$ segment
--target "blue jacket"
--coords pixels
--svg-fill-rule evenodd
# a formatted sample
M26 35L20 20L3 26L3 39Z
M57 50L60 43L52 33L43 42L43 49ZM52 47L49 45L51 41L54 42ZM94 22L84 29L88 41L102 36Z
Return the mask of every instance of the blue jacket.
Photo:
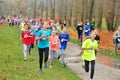
M91 29L91 25L86 25L84 28L84 34L85 36L89 36L90 34Z
M60 44L60 50L65 50L67 46L67 41L63 41L63 39L67 39L69 42L70 38L70 37L68 33L64 34L59 34Z

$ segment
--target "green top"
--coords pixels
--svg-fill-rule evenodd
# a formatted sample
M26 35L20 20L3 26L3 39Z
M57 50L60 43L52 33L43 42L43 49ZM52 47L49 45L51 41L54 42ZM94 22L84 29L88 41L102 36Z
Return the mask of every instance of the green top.
M61 31L61 27L59 26L57 26L57 31Z
M93 28L95 27L95 21L92 20L90 23Z
M95 54L95 48L96 50L98 47L98 42L95 40L88 39L84 41L82 47L83 48L89 48L93 47L94 49L90 50L84 50L82 57L83 60L91 61L96 59Z

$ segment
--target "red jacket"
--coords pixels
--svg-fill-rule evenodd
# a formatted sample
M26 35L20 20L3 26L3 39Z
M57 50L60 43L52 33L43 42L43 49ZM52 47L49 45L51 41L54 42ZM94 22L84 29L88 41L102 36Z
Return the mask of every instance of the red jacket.
M30 31L28 30L26 31L22 31L22 40L23 44L31 44L31 42Z

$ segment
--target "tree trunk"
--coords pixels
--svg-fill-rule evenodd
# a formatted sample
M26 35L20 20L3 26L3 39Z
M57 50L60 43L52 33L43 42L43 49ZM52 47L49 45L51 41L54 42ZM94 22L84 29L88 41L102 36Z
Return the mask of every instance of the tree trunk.
M90 0L90 7L89 18L90 22L92 20L94 8L94 0Z
M85 0L82 0L82 10L81 17L81 21L84 22L84 8Z
M99 11L98 20L99 18L97 26L100 30L102 26L102 21L103 13L101 5L99 7Z
M77 25L78 17L78 12L79 14L78 10L79 11L78 7L79 3L78 5L79 1L77 0L76 1L76 18L74 22L74 27L78 26Z
M46 20L48 17L48 0L46 0Z
M115 12L115 5L116 7L115 2L116 1L112 0L112 6L111 11L107 14L109 15L107 19L106 18L107 25L107 29L110 31L114 31L115 30L114 26L114 22Z
M44 2L41 0L40 3L41 9L40 7L41 11L41 20L43 17L43 12L44 6Z
M35 0L34 7L34 18L36 18L36 8L37 4L36 6L37 1Z
M65 10L64 19L66 22L67 18L67 10L68 0L66 0Z
M53 11L52 9L53 12L52 19L55 19L55 0L54 0Z
M72 18L72 14L73 6L73 2L71 2L70 14L70 17L68 22L69 24L69 26L71 26Z

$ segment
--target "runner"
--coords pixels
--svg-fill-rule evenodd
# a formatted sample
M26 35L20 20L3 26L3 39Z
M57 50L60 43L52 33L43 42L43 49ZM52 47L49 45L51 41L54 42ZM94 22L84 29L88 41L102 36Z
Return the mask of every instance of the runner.
M53 32L52 30L52 34L50 38L49 37L50 45L50 68L52 68L54 63L54 59L57 58L58 58L58 54L59 44L59 38L56 31L54 30Z
M94 75L95 61L96 57L95 56L95 51L98 47L98 42L95 40L96 34L93 30L90 35L90 39L85 40L83 43L82 48L83 51L82 58L84 60L85 64L85 71L88 72L89 72L89 63L91 63L91 70L90 68L91 71L90 76L90 80L92 80Z
M43 28L39 31L37 35L36 40L38 40L38 45L39 59L39 70L40 68L39 73L42 73L42 69L43 57L43 52L44 54L44 62L45 68L48 68L47 59L48 61L49 51L49 47L50 45L48 39L51 34L51 30L49 29L47 29L47 23L44 23L43 26Z
M30 47L31 42L30 41L31 35L30 34L30 30L28 28L28 24L25 24L24 27L25 30L23 30L21 36L22 36L22 40L24 49L24 61L28 60L27 59L27 53Z
M82 22L80 22L77 27L76 29L78 33L78 42L79 40L82 44L82 36L83 30L83 26Z
M62 30L62 33L59 34L60 44L61 57L61 59L63 67L67 67L66 66L64 59L64 54L66 53L64 53L67 46L67 43L70 39L69 34L68 34L65 26Z
M91 27L89 21L87 21L85 26L84 29L84 35L85 37L89 36L91 31Z

